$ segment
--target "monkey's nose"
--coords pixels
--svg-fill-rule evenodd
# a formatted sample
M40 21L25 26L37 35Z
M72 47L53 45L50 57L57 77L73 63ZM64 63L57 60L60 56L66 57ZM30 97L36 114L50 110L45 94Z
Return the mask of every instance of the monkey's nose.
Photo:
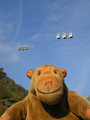
M52 81L49 81L44 84L47 86L47 90L50 91L50 89L53 83Z

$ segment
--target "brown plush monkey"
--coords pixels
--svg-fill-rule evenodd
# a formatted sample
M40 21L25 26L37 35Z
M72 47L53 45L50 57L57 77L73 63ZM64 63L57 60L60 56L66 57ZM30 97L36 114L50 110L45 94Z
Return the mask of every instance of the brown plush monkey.
M35 70L30 70L27 72L27 76L31 79L31 82L29 92L26 98L23 100L15 104L8 109L6 111L1 117L0 120L90 120L90 102L78 93L68 90L64 82L64 78L67 74L66 70L64 69L60 69L55 66L51 65L44 65L39 67Z

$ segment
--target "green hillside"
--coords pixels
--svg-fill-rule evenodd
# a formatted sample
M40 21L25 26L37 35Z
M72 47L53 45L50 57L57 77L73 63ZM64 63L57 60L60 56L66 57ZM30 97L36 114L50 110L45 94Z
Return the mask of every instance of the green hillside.
M3 73L4 69L2 68L0 68L0 117L4 111L13 104L23 99L28 94L28 90L25 89L19 85L14 82L14 80L10 79L4 71Z

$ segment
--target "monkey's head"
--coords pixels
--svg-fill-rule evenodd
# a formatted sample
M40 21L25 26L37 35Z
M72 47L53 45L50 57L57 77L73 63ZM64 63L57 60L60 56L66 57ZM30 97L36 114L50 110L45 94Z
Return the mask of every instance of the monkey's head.
M27 71L27 75L31 80L30 89L29 91L34 93L34 94L38 96L41 101L49 105L53 105L58 103L61 99L63 95L64 89L63 90L64 86L64 78L67 74L66 70L62 68L63 69L60 69L53 65L44 65L39 67L35 70L29 70Z

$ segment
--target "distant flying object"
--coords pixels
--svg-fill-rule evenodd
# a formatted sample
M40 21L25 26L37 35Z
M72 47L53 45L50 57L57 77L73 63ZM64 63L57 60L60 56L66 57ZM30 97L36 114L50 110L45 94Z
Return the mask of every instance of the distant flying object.
M73 33L71 31L69 34L69 38L73 38Z
M65 39L67 38L67 34L65 33L63 33L62 38ZM73 33L71 32L69 32L69 38L73 38ZM61 35L58 33L57 32L56 38L59 39L61 38Z
M62 36L58 33L56 36L57 39L60 39L61 37Z
M24 51L25 49L24 45L23 47L22 45L21 50Z
M64 40L65 39L67 38L67 34L65 33L64 32L62 36Z
M21 50L21 46L18 46L18 50L20 51Z
M28 50L29 48L28 44L25 48L25 50Z
M18 46L18 50L20 51L21 49L22 51L30 49L29 48L28 44L27 46Z

